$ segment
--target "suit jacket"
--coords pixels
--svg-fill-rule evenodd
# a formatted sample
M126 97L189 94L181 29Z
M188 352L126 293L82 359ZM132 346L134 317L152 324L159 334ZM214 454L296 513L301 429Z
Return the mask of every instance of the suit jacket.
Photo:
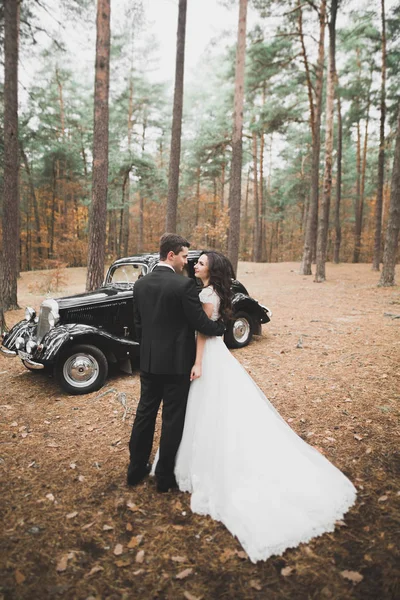
M210 321L202 308L194 280L178 274L168 267L157 266L151 273L135 282L134 289L134 320L137 337L140 342L140 367L142 371L155 374L186 374L190 372L195 360L195 330L210 336L223 335L225 326L220 322Z

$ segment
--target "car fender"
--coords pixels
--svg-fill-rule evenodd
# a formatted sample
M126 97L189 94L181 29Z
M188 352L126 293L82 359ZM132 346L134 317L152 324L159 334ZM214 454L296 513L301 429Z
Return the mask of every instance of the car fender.
M245 312L253 318L253 333L257 335L261 335L261 324L270 322L270 311L265 307L261 305L254 299L242 293L236 293L232 299L232 307L234 315L238 312Z
M139 343L127 338L120 338L93 326L80 324L57 325L46 334L41 343L43 347L40 353L36 353L35 358L47 363L55 362L61 350L72 344L79 343L85 343L97 346L104 351L106 355L113 354L118 359L126 358L128 354L134 356L139 352Z
M16 351L15 341L18 337L22 337L26 340L32 337L33 332L37 326L37 324L31 321L28 321L24 319L13 326L6 334L3 339L2 345L9 350Z

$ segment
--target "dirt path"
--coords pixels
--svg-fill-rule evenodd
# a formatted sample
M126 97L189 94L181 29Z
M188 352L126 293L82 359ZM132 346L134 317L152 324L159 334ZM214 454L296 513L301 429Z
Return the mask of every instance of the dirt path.
M235 354L290 425L348 475L358 488L358 502L333 532L254 566L222 525L190 512L189 496L178 492L159 496L151 480L133 490L126 488L127 445L139 391L138 376L112 374L102 391L83 397L66 396L47 375L27 372L19 360L0 358L0 467L2 476L0 512L2 517L0 599L166 599L316 599L392 599L400 597L399 564L400 483L399 478L399 411L400 317L400 288L380 289L369 265L327 265L328 282L316 285L311 278L298 275L298 263L264 264L240 263L239 278L254 297L274 311L271 323L263 327L263 335ZM19 284L21 305L38 305L44 295L38 290L47 273L24 273ZM68 284L59 296L84 290L84 269L68 269ZM9 325L23 317L23 310L6 314ZM128 411L125 418L122 394L126 396Z

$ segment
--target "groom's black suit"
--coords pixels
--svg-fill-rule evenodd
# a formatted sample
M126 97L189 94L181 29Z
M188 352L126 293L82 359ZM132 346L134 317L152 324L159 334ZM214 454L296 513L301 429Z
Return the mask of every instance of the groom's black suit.
M222 335L224 331L223 323L210 321L202 309L195 283L192 279L179 275L170 267L159 265L149 274L136 282L134 288L134 319L136 332L140 345L141 394L129 445L131 461L128 472L128 482L134 483L136 479L140 480L145 472L152 447L156 417L162 399L163 401L162 427L159 458L156 468L156 475L159 485L166 487L174 484L174 473L175 459L182 435L190 380L190 372L195 360L195 330L210 336Z

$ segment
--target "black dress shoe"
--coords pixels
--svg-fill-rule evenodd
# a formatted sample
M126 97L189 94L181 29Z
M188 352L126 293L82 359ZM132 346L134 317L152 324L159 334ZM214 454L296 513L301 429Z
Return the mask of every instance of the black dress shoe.
M151 464L144 465L146 466L141 468L133 467L129 463L127 474L127 485L134 486L138 484L150 473L151 469Z
M157 480L156 488L159 493L166 493L170 491L170 490L177 489L178 487L177 483L175 478L167 480L160 479L162 480Z

